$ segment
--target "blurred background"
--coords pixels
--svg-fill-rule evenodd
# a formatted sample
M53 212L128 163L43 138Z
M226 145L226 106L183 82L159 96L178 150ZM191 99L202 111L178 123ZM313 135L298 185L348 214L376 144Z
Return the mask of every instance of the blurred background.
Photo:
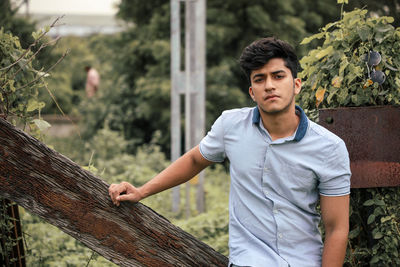
M85 0L20 0L0 0L0 27L18 37L23 48L27 48L34 41L32 33L57 21L47 34L48 40L59 38L56 45L42 49L33 63L36 69L47 70L68 52L61 62L54 67L46 80L47 86L39 89L39 99L46 104L40 113L52 126L43 138L44 142L66 156L97 174L110 183L126 180L136 185L143 184L170 163L170 92L171 88L170 67L170 2L165 0ZM238 66L238 59L243 48L256 39L273 35L294 45L300 59L320 44L318 39L304 45L299 44L304 38L316 33L325 25L341 19L341 10L350 11L356 8L367 8L371 16L386 15L395 17L394 26L400 25L400 8L396 1L388 0L351 1L343 6L332 0L289 0L279 1L257 0L211 0L207 2L206 17L206 132L223 110L252 105L248 95L248 82ZM206 203L205 213L199 213L192 204L190 219L185 216L183 209L176 213L171 211L171 195L169 191L147 198L144 203L222 253L228 256L228 204L229 177L226 163L207 170L205 187ZM28 266L81 266L85 264L96 266L112 266L113 264L89 250L78 242L34 216L23 211L23 225L25 234ZM94 90L94 94L88 95L88 86ZM95 71L89 75L89 67ZM182 130L185 123L182 117Z

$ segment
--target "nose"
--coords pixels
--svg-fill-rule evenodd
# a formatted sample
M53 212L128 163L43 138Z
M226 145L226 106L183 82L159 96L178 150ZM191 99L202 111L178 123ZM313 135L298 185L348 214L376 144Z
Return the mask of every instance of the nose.
M265 79L265 89L266 91L273 90L274 88L274 84L272 80L273 79L269 77Z

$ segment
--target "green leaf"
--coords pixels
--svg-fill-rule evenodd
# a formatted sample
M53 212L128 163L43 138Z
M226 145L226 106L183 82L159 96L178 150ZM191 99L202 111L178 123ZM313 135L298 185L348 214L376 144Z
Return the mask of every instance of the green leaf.
M32 32L32 38L33 36L34 40L37 40L39 38L40 34L40 32Z
M339 103L343 104L345 101L348 95L348 92L346 88L345 88L341 90L340 91L338 95L338 99Z
M367 224L370 224L374 222L376 217L374 216L376 215L372 214L368 217Z
M359 105L359 99L358 95L351 95L351 99L353 103L357 106Z
M326 100L327 100L327 102L329 105L332 99L337 93L339 90L338 88L333 88L329 90L329 95Z
M379 239L383 237L383 234L381 232L377 232L373 234L373 238L375 239Z
M37 109L39 109L39 105L40 106L38 101L34 99L29 99L27 106L27 112L31 112Z
M362 25L361 27L357 28L357 32L360 38L363 42L367 41L369 36L371 32L369 27L366 25Z
M47 129L52 126L48 123L48 122L41 119L34 119L33 122L38 128L41 131L43 131Z
M385 205L385 202L382 200L378 199L374 199L374 202L376 205L383 206Z
M381 223L385 223L386 221L390 221L393 217L393 215L391 216L386 216L381 218Z
M359 236L360 232L360 227L358 226L356 226L356 228L350 231L349 234L349 239L352 239L358 236Z
M343 76L344 72L344 71L349 64L349 63L346 57L344 57L346 56L342 57L340 66L339 71L339 76Z
M377 263L378 263L379 259L379 255L374 255L370 262L371 265Z
M328 47L324 49L319 51L316 55L317 58L320 59L332 53L333 51L333 46L328 46Z
M325 33L324 32L320 32L322 33L315 34L308 37L304 38L300 44L302 45L310 43L312 40L316 39L320 39L325 36Z
M372 206L374 204L374 200L372 199L370 199L366 201L362 204L365 206Z

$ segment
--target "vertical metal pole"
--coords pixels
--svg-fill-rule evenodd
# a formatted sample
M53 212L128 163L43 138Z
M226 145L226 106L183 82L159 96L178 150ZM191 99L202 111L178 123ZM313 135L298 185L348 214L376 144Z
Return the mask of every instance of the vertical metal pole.
M182 0L185 4L185 72L180 71L180 0L171 0L171 108L171 158L174 162L180 155L180 140L181 136L180 129L180 93L185 94L185 150L186 152L199 143L204 134L205 122L205 24L206 0ZM200 173L197 185L196 204L197 209L200 213L204 211L204 172ZM176 212L179 211L180 188L178 187L173 189L173 201L172 210ZM190 217L190 184L186 182L186 216ZM179 90L182 86L185 90Z
M29 18L29 13L30 15L29 8L29 0L24 0L24 1L26 5L26 9L25 14L26 18Z
M193 123L192 116L194 118L192 110L193 106L192 107L193 96L192 98L193 88L193 78L195 78L194 67L195 67L194 62L193 54L195 51L195 41L193 37L195 36L194 27L194 15L194 10L195 6L193 1L186 1L185 4L185 80L186 78L185 85L185 152L189 151L193 146ZM188 181L185 186L186 188L186 206L185 204L186 217L190 217L190 184Z
M206 0L197 0L195 14L196 27L195 29L196 35L196 39L195 43L196 47L196 61L195 59L196 67L196 89L197 93L196 97L197 99L196 103L197 105L196 112L197 116L196 121L196 133L195 140L196 144L200 142L205 133L204 128L205 130L205 84L206 48L206 36L205 32L206 18ZM204 172L199 173L199 180L197 186L196 202L197 210L200 214L205 211L204 181Z
M181 114L180 107L180 100L179 85L181 84L180 79L180 67L181 59L180 50L181 46L180 31L180 0L171 0L171 70L171 160L174 161L178 159L181 153L181 131L180 118ZM172 189L172 211L176 213L179 211L180 203L180 187L178 185Z

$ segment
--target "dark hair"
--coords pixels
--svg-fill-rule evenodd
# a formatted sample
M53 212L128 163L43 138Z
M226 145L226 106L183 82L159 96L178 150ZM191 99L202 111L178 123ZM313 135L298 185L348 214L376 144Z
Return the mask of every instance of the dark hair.
M294 50L291 45L285 42L274 37L262 38L264 39L257 40L252 43L245 48L242 53L239 60L239 64L246 74L250 81L250 75L252 71L262 68L270 60L274 58L281 58L285 61L285 66L290 69L292 74L293 78L296 78L299 64L299 62Z

